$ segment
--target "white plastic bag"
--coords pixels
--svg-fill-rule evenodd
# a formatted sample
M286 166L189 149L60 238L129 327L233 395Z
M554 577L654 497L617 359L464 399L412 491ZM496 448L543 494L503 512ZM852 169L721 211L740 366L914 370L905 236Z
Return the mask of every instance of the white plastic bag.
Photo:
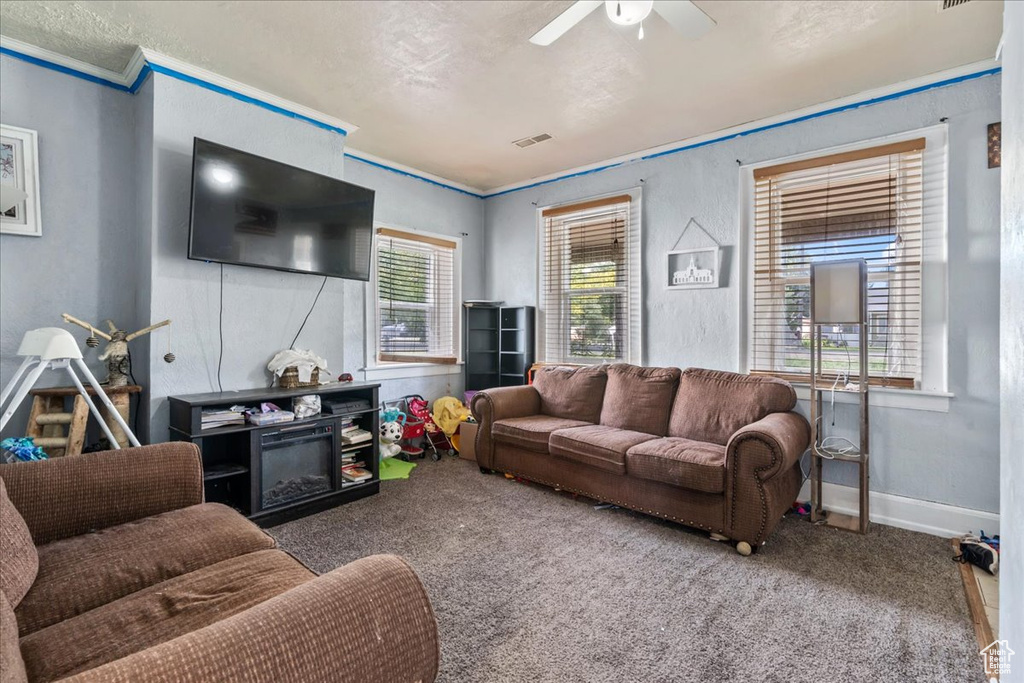
M321 414L321 400L319 395L306 395L297 397L293 401L293 411L295 415L295 419L303 419Z

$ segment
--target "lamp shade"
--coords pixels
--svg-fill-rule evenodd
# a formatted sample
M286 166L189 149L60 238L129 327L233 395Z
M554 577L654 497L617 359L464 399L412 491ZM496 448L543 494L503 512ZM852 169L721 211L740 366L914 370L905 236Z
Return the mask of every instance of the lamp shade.
M864 322L864 301L867 278L867 265L864 259L815 263L811 263L811 275L812 323L817 324L858 324Z

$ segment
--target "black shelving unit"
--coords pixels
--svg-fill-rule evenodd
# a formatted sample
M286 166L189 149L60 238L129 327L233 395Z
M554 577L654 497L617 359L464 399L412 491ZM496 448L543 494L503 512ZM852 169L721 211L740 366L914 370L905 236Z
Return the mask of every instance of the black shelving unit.
M527 306L513 307L490 306L477 304L464 306L465 385L467 390L480 390L502 386L517 386L526 384L528 371L534 362L534 326L535 308Z
M378 384L352 382L288 389L279 388L170 397L170 439L197 443L202 452L205 500L232 506L262 526L270 526L377 493L379 489ZM293 397L317 394L322 400L349 401L362 398L367 408L339 414L324 413L310 418L271 425L243 424L204 429L202 425L202 410L271 402L290 410ZM286 463L304 458L319 464L313 477L283 477L279 469ZM351 460L360 461L373 473L370 479L358 482L347 481L342 475L342 466ZM374 437L368 442L352 445L342 443L342 428L349 422L371 433Z

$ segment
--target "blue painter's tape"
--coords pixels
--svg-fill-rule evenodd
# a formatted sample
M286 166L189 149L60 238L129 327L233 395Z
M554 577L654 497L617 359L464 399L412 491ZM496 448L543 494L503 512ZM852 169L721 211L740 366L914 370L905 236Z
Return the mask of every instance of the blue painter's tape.
M412 173L395 168L357 156L349 152L345 152L344 156L368 165L393 173L418 180L433 185L479 199L485 199L484 195L478 194L459 188Z
M148 64L149 63L144 63L137 77L129 89L129 94L136 94L140 88L141 88L145 81L152 72Z
M1001 73L1001 66L949 79L846 105L771 124L700 142L642 156L632 159L554 178L499 192L483 195L487 199L599 172L627 164L654 159L731 140L750 135L858 108L893 100L934 89Z
M546 180L536 182L522 187L510 189L495 193L484 195L485 200L496 197L561 181L592 174L626 165L641 160L637 158L614 163Z
M727 141L750 135L908 96L929 90L1001 73L1000 66L990 69L949 79L838 107L708 140L589 169L490 194L478 194L415 174L365 159L350 153L345 153L345 157L391 172L476 198L487 199L608 170L636 162L649 160ZM136 93L151 73L160 73L309 124L346 136L346 130L223 87L156 64L145 63L132 86L127 86L1 46L0 53L46 68L130 94Z
M148 65L153 72L171 77L233 98L246 103L254 105L285 116L311 124L317 127L347 136L347 131L341 128L283 108L238 92L151 62Z
M0 53L38 66L52 70L124 92L129 92L129 88L119 83L105 79L62 65L46 60L28 55L8 48L0 47Z
M648 160L729 140L835 114L850 110L873 105L897 99L929 90L1000 73L1001 67L991 69L941 81L926 85L830 109L743 131L730 135L652 154L641 157L640 160Z

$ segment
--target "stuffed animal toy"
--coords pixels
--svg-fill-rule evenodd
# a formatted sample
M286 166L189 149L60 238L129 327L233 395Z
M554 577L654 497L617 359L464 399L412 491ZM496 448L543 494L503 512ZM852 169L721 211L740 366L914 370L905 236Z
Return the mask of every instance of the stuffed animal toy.
M396 421L381 422L380 429L380 455L381 459L393 457L402 452L402 448L400 444L403 434L403 428L401 424Z

